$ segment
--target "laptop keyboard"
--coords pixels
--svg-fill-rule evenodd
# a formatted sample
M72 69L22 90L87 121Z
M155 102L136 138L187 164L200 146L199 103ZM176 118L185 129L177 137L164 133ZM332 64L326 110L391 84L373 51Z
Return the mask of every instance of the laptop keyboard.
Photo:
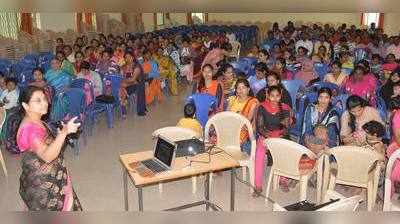
M155 173L159 173L167 170L167 169L159 164L154 160L144 160L146 161L142 161L142 164Z

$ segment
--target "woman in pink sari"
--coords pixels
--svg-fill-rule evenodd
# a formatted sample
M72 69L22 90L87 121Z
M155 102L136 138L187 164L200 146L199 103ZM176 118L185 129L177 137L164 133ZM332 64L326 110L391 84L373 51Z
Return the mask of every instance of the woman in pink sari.
M301 70L295 74L295 79L302 80L307 85L313 80L318 78L318 76L319 75L315 74L313 67L313 61L309 60L303 62L302 70Z
M22 153L22 172L20 178L20 183L19 194L30 211L81 211L82 207L73 189L71 179L64 160L64 156L65 146L64 142L68 134L77 132L80 125L74 121L78 118L73 118L59 130L57 134L53 133L42 120L42 116L46 114L48 110L48 101L42 89L35 86L30 86L21 93L22 113L25 115L19 127L16 138L18 146Z
M376 80L374 80L374 77L370 75L366 75L365 68L362 66L358 65L353 72L344 83L344 88L346 92L350 95L356 95L361 97L368 101L370 105L375 106L376 104Z
M391 143L387 149L386 153L389 158L394 152L400 148L400 97L398 96L391 100L390 105L392 112L392 118L391 122L392 126L392 138ZM391 193L391 197L395 191L395 185L396 183L400 183L400 160L398 159L397 159L394 164L390 178L392 182Z
M226 55L228 55L228 53L225 49L221 47L217 47L208 52L203 61L201 67L203 68L204 65L209 64L213 66L217 71L218 69L217 63L223 60Z

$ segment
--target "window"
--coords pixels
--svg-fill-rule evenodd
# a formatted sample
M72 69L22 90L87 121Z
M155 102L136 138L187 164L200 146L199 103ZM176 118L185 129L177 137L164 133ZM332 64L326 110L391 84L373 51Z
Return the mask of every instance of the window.
M0 12L0 36L3 36L7 38L17 39L18 37L19 26L18 25L18 13L4 12Z
M205 19L205 13L191 13L191 17L192 17L193 24L202 24L206 22Z
M375 23L375 24L377 28L380 23L380 19L381 13L363 13L362 18L362 25L368 26L368 27L372 24L370 23Z
M157 26L161 26L164 25L164 13L156 13L156 24Z
M42 29L41 24L41 22L40 13L34 13L33 15L35 23L33 24L35 24L37 29Z

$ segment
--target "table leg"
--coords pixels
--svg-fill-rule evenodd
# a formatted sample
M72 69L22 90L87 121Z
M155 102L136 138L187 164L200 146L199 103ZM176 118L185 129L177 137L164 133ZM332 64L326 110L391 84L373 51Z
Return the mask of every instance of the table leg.
M236 169L234 168L232 169L231 170L231 191L230 198L231 196L230 201L230 211L234 211L235 205L235 177L236 179L235 175Z
M128 197L128 190L127 175L127 171L123 168L122 167L123 176L123 180L124 196L124 203L125 211L128 211L129 210Z
M210 173L207 173L206 176L205 180L205 184L204 195L206 203L206 211L210 210L209 209L209 193L210 195L209 187L209 183Z
M142 212L143 212L143 198L142 187L139 187L137 188L138 192L138 201L139 211Z

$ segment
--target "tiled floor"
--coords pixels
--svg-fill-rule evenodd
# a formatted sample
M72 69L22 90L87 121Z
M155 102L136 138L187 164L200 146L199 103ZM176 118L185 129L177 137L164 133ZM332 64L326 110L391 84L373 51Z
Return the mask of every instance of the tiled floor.
M175 97L168 97L164 102L150 107L150 111L146 117L138 117L131 112L126 120L117 119L113 129L107 129L104 116L98 122L94 131L94 135L89 138L86 146L81 145L81 153L76 157L70 149L66 153L66 159L75 189L85 211L123 211L123 197L122 174L118 156L124 153L134 152L152 149L151 132L157 128L174 125L182 115L183 102L186 94ZM203 190L202 185L204 178L198 178L198 194L192 195L191 179L164 184L162 194L159 193L157 186L144 189L144 210L157 211L201 199ZM7 182L0 170L0 211L21 211L25 209L18 192L19 186L20 165L18 156L12 156L3 149L9 175ZM236 210L243 211L271 211L271 205L265 203L264 198L251 198L249 187L236 181ZM225 210L229 210L230 173L226 172L221 176L215 176L211 194L211 199L216 201L218 205ZM295 202L298 197L298 187L288 193L278 191L273 193L273 199L284 205ZM130 210L137 210L137 193L131 185L129 185L129 196ZM314 190L309 189L309 199L313 200L315 196ZM190 210L202 211L205 207L198 207Z

